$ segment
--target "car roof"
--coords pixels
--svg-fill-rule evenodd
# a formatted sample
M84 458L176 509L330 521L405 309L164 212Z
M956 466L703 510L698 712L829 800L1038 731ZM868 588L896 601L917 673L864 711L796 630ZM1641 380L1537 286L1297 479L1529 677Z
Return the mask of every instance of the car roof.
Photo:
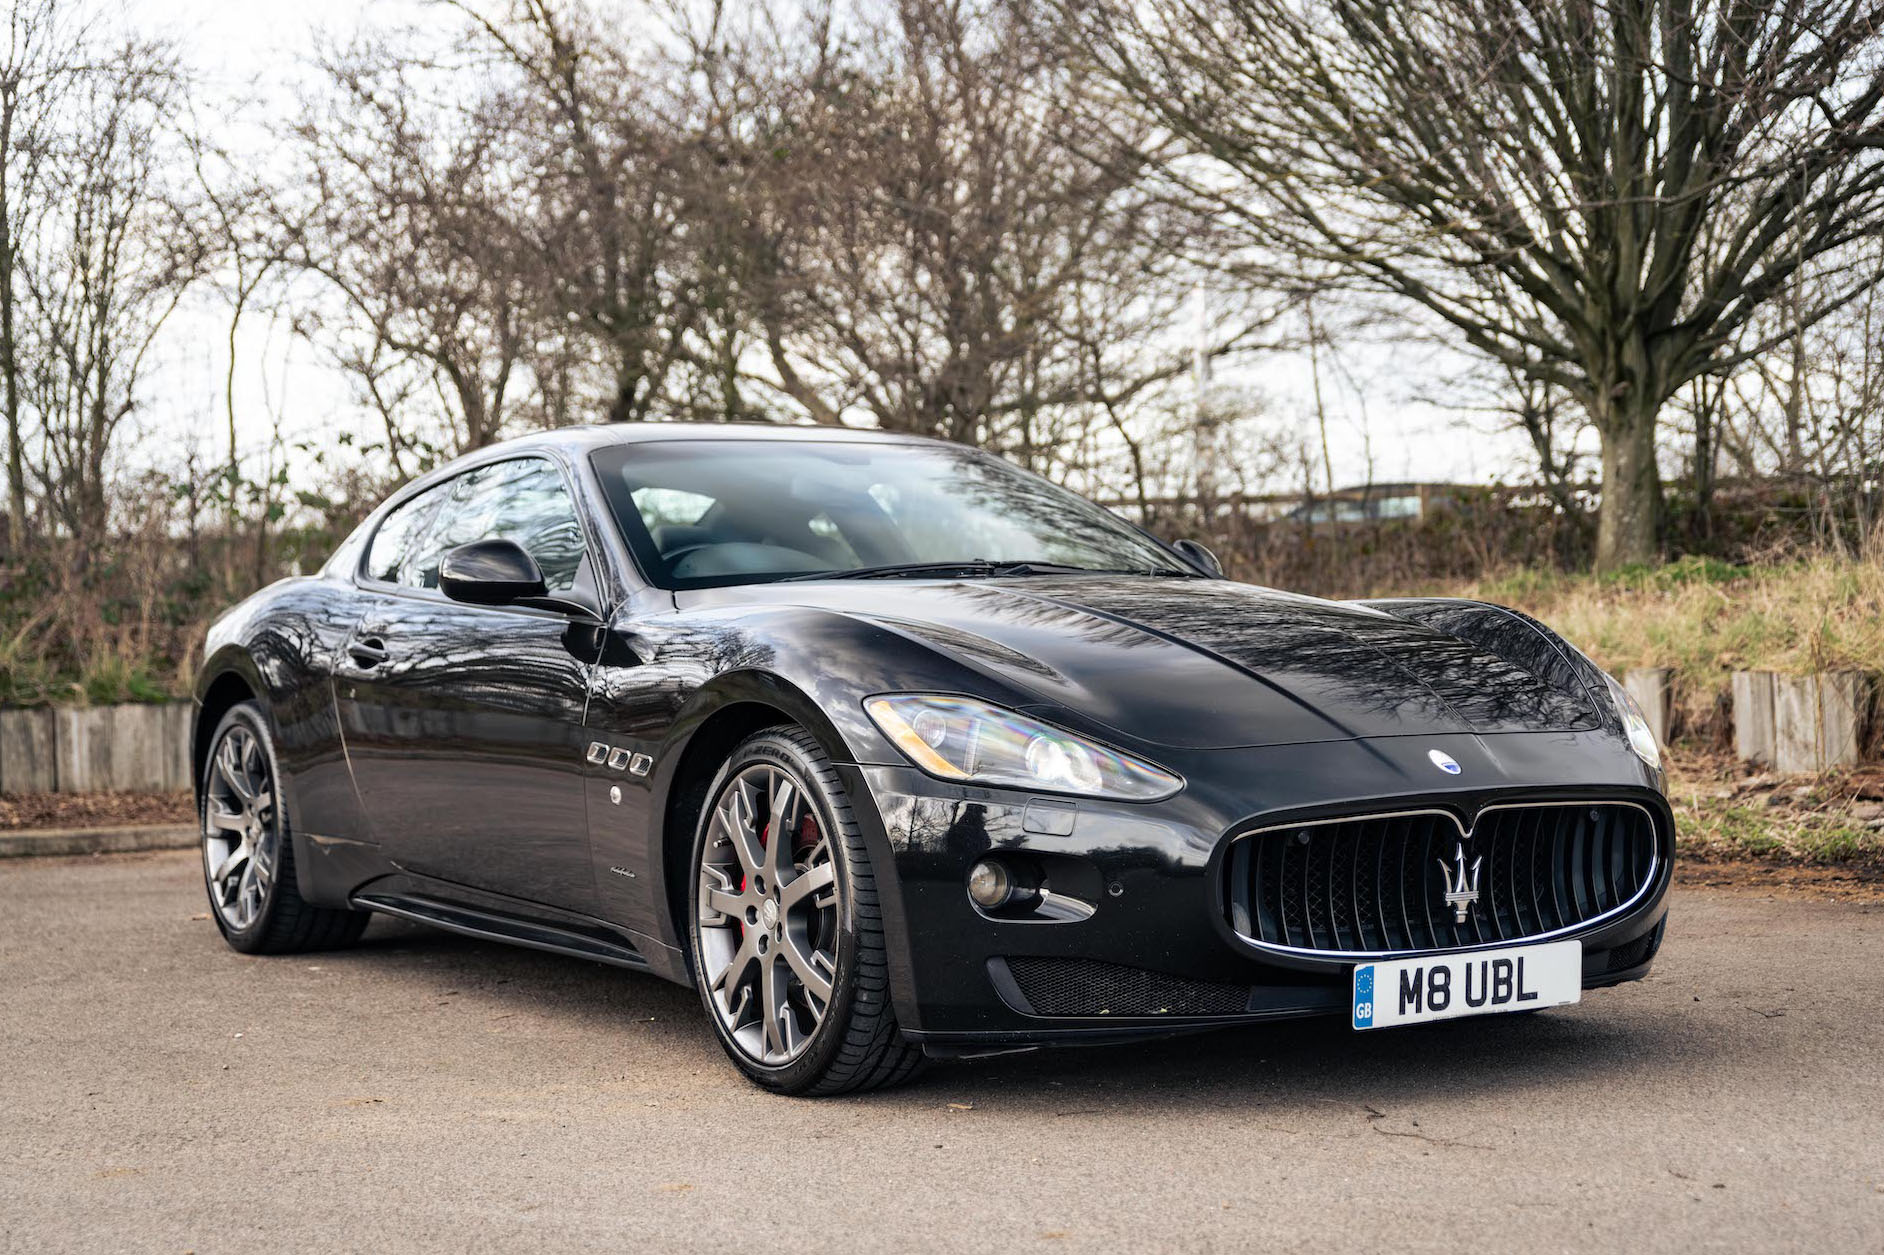
M375 514L476 467L535 452L557 454L572 462L597 449L665 442L708 441L737 443L786 440L798 443L859 443L964 448L946 441L917 435L858 428L754 422L653 422L649 421L573 426L528 433L464 453L409 480L383 500Z
M816 425L796 425L746 421L717 423L689 422L629 422L565 427L515 437L477 451L482 456L501 450L519 452L534 449L556 449L574 455L612 446L686 440L737 441L787 441L807 443L846 443L855 442L919 444L950 447L947 442L917 435L870 429Z

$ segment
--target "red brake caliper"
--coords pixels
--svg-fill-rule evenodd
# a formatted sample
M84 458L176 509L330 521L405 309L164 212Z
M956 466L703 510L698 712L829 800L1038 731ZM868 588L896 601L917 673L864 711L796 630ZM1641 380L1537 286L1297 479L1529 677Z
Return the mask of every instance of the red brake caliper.
M770 822L762 826L759 835L759 841L763 851L768 841ZM743 944L747 926L743 916L735 916L735 921L740 931L740 939ZM743 894L747 886L747 876L742 864L738 882L738 891Z

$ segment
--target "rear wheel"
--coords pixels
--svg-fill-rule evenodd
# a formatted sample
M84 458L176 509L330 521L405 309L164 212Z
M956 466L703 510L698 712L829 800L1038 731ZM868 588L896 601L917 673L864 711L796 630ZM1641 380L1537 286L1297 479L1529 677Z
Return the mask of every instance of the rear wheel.
M250 702L234 706L217 726L203 769L200 810L205 882L215 922L232 948L248 954L287 953L344 946L356 941L367 923L366 913L311 906L301 897L296 881L288 818L279 787L279 771L272 740L260 710Z
M831 762L809 735L796 729L767 729L737 747L710 788L691 862L690 941L696 980L720 1043L748 1078L779 1093L821 1095L877 1088L908 1080L923 1064L920 1048L902 1038L890 1004L886 955L875 878L846 794Z

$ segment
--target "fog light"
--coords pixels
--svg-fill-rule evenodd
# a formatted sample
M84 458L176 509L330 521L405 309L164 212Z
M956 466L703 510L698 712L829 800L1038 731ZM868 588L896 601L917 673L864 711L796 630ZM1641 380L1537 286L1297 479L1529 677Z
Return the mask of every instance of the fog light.
M971 870L968 879L968 892L972 900L984 910L997 910L1009 903L1014 896L1015 886L1013 878L1005 866L992 860L983 860L976 863Z

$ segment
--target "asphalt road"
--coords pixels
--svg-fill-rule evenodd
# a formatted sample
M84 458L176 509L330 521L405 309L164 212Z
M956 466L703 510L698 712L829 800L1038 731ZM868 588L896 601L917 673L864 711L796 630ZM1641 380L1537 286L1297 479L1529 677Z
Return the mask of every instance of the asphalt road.
M692 994L643 976L380 921L353 952L256 960L227 951L207 918L191 853L0 863L0 1247L10 1250L562 1250L1419 1249L1502 1252L1598 1249L1884 1251L1884 906L1742 890L1678 889L1669 941L1654 977L1545 1014L1354 1036L1334 1024L1300 1024L1132 1047L1054 1052L936 1067L914 1087L859 1099L811 1101L771 1098L738 1080L713 1044Z

